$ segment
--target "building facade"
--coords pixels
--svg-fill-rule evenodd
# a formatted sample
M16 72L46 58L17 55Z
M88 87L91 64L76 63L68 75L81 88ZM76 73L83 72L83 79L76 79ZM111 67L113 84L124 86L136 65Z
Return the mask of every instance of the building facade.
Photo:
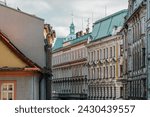
M1 32L0 33L0 100L36 100L40 99L40 95L39 82L42 75L41 69L36 65L28 58L16 48L8 38Z
M147 44L147 49L148 47L147 52L147 69L148 75L147 73L148 80L147 78L148 82L147 80L148 84L148 93L147 98L150 99L150 0L147 0L147 7L146 5L147 15L146 22L147 22L146 26L146 30Z
M53 65L52 68L53 72L52 87L53 95L53 99L87 99L87 68L86 64L87 60L87 50L85 45L87 44L90 33L83 34L83 32L78 32L75 36L75 30L73 22L70 27L70 34L65 38L57 38L53 48L52 61Z
M124 78L127 79L127 84L126 91L127 89L126 96L127 95L126 99L147 99L147 63L146 65L147 58L146 60L147 54L147 47L146 42L147 44L146 33L146 1L144 0L129 0L128 10L128 14L126 18L126 21L124 27L124 70Z
M125 83L123 77L123 60L122 56L123 50L123 44L122 35L118 34L123 25L124 21L124 18L127 12L127 10L123 10L116 13L99 20L94 23L94 25L92 33L92 38L90 42L87 46L88 52L88 60L87 64L88 68L88 99L99 99L103 100L122 99L125 97L125 91L124 87Z

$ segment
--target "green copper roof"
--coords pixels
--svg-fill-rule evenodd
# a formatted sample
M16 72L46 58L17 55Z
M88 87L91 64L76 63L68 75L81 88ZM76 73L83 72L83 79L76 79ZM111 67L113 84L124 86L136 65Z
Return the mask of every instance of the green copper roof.
M99 20L94 23L94 25L92 33L93 40L101 39L102 38L107 36L112 35L112 32L115 26L118 27L122 27L124 23L124 18L127 14L127 10L122 10L118 12L106 17Z
M79 43L85 40L88 40L88 38L91 34L92 33L87 33L89 34L86 34L82 36L66 42L70 42L70 44L68 46L78 43ZM53 51L54 51L63 47L64 40L67 38L57 38L55 42L53 47ZM66 46L65 45L65 47L66 47Z
M72 44L75 44L85 40L87 40L91 33L89 33L87 34L82 36L75 39L69 42Z
M63 40L66 38L56 38L56 40L52 49L53 50L59 49L59 48L63 47Z

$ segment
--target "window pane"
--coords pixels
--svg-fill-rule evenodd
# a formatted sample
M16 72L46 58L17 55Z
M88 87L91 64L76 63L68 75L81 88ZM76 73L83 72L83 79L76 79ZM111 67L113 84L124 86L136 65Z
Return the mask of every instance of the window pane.
M13 97L12 93L8 93L8 100L12 100L13 98Z
M9 85L8 88L8 90L12 91L13 90L13 86L11 85Z
M3 92L2 95L2 100L7 100L7 92Z
M8 90L7 89L7 85L2 85L3 88L1 89L4 91Z

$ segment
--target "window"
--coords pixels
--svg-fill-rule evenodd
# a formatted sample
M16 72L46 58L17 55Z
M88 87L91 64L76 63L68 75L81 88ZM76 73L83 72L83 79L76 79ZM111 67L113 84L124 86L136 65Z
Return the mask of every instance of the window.
M0 92L0 99L3 100L14 100L16 95L14 94L16 93L15 90L16 86L14 85L16 85L15 81L0 81L0 89L1 87Z
M92 62L94 60L93 57L93 52L91 52Z
M108 78L108 65L106 68L106 78Z
M110 58L112 58L112 47L110 47Z
M97 68L97 79L99 79L99 68Z
M123 74L123 65L120 65L120 75L122 78Z
M96 58L96 51L94 51L93 60L94 62Z
M144 34L145 32L145 18L144 16L141 20L141 34Z
M105 78L105 67L103 67L103 72L104 70L103 74L103 78Z
M120 56L123 56L123 45L120 45Z
M97 60L99 60L99 50L97 50Z
M100 66L100 80L102 77L102 68Z
M103 49L103 59L105 59L105 49Z
M142 67L145 67L145 48L142 48L142 58L143 56L142 61Z
M115 79L115 64L113 67L114 71L113 69L114 73L113 76Z
M88 52L88 61L90 61L90 52Z
M110 98L112 98L112 87L110 87Z
M112 78L112 66L110 66L110 78Z
M100 60L102 60L102 50L100 48Z
M106 48L106 57L108 60L108 48Z
M115 46L113 46L114 57L113 55L114 58L115 56Z

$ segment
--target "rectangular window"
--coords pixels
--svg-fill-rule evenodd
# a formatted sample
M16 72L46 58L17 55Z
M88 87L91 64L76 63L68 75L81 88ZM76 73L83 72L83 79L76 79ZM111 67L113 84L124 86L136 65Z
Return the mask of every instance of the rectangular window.
M103 49L103 59L105 59L105 49Z
M97 60L99 60L99 50L97 50Z
M94 51L93 60L94 62L96 58L96 51Z
M91 52L91 59L93 62L93 52Z
M108 60L108 48L106 48L106 57Z
M145 48L142 48L142 58L143 56L142 60L143 64L142 62L142 67L145 67Z
M112 58L112 47L110 47L110 58Z
M106 68L106 78L108 78L108 65Z
M123 74L123 65L120 65L120 75L122 78Z
M145 18L144 16L141 20L141 34L144 34L145 32Z
M104 70L103 74L103 78L105 78L105 67L103 67L103 72Z
M110 98L112 98L112 87L110 87Z
M100 60L102 60L102 50L100 48Z
M113 54L114 52L113 57L115 57L115 46L113 46Z
M120 45L120 56L123 56L123 45Z
M112 78L112 66L110 66L110 78Z
M102 77L102 68L100 66L100 80Z
M113 76L115 79L115 64L113 67L114 71L113 69L114 73L114 76Z
M3 100L14 100L16 97L16 91L15 93L16 89L15 91L16 86L16 82L14 81L0 81L0 99Z
M97 68L97 79L99 79L99 68Z

